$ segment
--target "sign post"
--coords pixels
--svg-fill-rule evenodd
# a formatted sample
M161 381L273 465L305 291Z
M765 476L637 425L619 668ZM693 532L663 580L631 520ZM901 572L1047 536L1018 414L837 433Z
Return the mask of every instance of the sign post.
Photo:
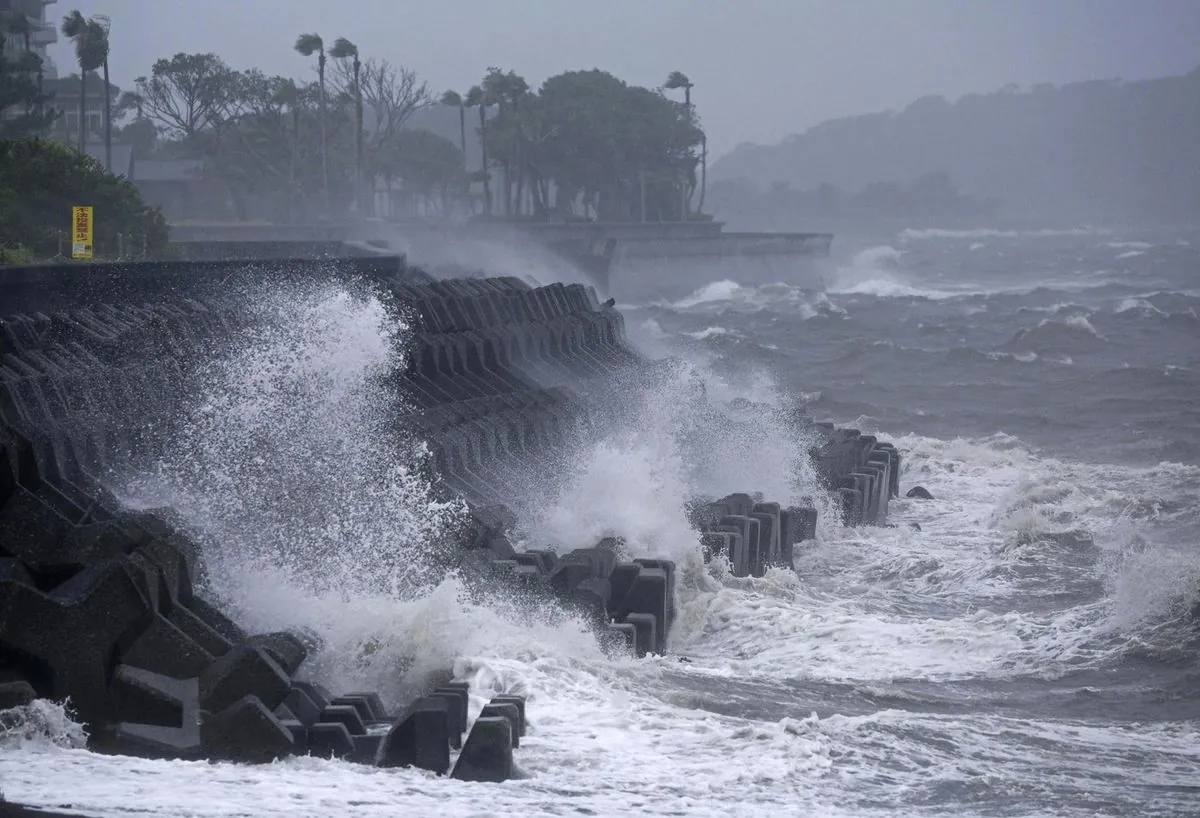
M93 256L93 208L89 206L74 206L72 210L72 227L73 231L72 252L72 259L92 260Z

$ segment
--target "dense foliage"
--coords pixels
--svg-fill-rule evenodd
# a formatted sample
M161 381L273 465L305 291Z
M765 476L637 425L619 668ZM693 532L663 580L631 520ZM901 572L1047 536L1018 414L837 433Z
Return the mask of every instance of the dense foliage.
M303 34L296 40L295 51L315 62L316 81L308 84L254 70L236 71L214 54L180 54L154 63L150 75L136 79L138 122L151 123L158 134L157 154L204 160L209 178L219 178L235 197L272 196L286 200L287 218L301 219L373 203L367 190L396 188L423 201L425 212L475 212L541 218L589 215L607 219L679 219L696 193L703 136L690 103L690 83L679 73L667 87L687 89L686 102L670 100L662 92L631 86L600 70L567 72L551 78L535 91L515 72L493 69L464 96L448 91L439 101L459 109L460 138L454 141L410 126L412 115L438 103L413 72L373 58L362 60L355 45L341 38L328 47L318 34ZM483 172L467 173L467 122L478 141Z
M524 200L523 191L528 187L534 215L570 215L577 203L603 220L640 220L644 214L652 220L680 218L683 202L697 186L698 148L704 138L689 105L668 100L662 93L629 85L606 72L596 70L567 72L547 79L535 94L517 74L492 69L479 87L468 95L468 102L496 106L496 116L481 127L491 161L505 169L504 212L520 212L513 204Z
M165 248L169 229L158 210L146 206L134 186L120 177L107 173L99 162L60 143L42 139L0 140L0 243L10 247L19 245L31 249L36 256L49 257L61 251L70 253L71 207L91 205L94 209L94 243L98 255L115 255L118 248L118 233L122 235L127 254L146 252L154 254Z

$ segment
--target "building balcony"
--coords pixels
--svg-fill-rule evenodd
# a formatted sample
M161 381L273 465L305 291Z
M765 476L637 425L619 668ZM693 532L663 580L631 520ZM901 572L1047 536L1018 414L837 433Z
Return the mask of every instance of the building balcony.
M43 27L39 27L33 30L31 34L31 44L37 46L43 46L52 44L58 42L58 34L56 28L51 25Z

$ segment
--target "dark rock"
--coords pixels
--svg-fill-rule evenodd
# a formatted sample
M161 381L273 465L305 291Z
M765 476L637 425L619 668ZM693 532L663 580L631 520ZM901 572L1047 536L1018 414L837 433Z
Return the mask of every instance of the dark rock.
M920 524L915 522L910 522L909 525L910 528L917 531L922 531Z
M33 687L23 680L15 682L0 682L0 711L29 704L37 697Z
M490 782L504 782L513 776L513 740L511 723L507 718L496 717L477 719L450 776L456 780Z
M928 490L921 486L914 486L904 495L908 498L920 499L925 500L930 500L934 499L932 494Z

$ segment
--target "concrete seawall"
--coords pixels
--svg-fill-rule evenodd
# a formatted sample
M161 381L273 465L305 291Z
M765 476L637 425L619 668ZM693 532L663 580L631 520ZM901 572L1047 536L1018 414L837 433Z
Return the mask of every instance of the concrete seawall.
M134 512L120 506L106 482L109 465L124 451L156 443L129 422L147 395L168 395L187 386L190 363L219 344L239 322L246 282L332 282L369 289L405 317L412 331L405 362L394 380L405 423L429 443L440 490L466 499L470 509L456 543L457 565L477 582L543 597L589 616L606 650L639 656L667 652L675 611L675 565L667 560L633 558L613 539L565 553L517 548L511 490L523 470L561 470L565 442L579 428L599 433L616 421L623 388L655 378L656 366L626 342L622 316L582 285L531 286L515 278L435 280L393 256L336 260L88 265L0 269L0 710L24 705L35 696L69 701L98 749L163 757L265 761L296 753L341 757L381 766L413 766L469 780L502 780L513 775L513 754L526 727L523 699L450 681L402 702L385 703L375 692L326 690L307 676L306 658L318 647L301 633L250 633L205 596L203 550L177 524L170 510ZM735 575L760 576L772 565L791 567L794 550L815 535L816 511L735 493L696 508L693 521L709 558L728 560ZM892 446L855 431L808 423L814 466L850 524L883 524L898 486L899 456ZM487 698L481 715L468 722L468 697Z

